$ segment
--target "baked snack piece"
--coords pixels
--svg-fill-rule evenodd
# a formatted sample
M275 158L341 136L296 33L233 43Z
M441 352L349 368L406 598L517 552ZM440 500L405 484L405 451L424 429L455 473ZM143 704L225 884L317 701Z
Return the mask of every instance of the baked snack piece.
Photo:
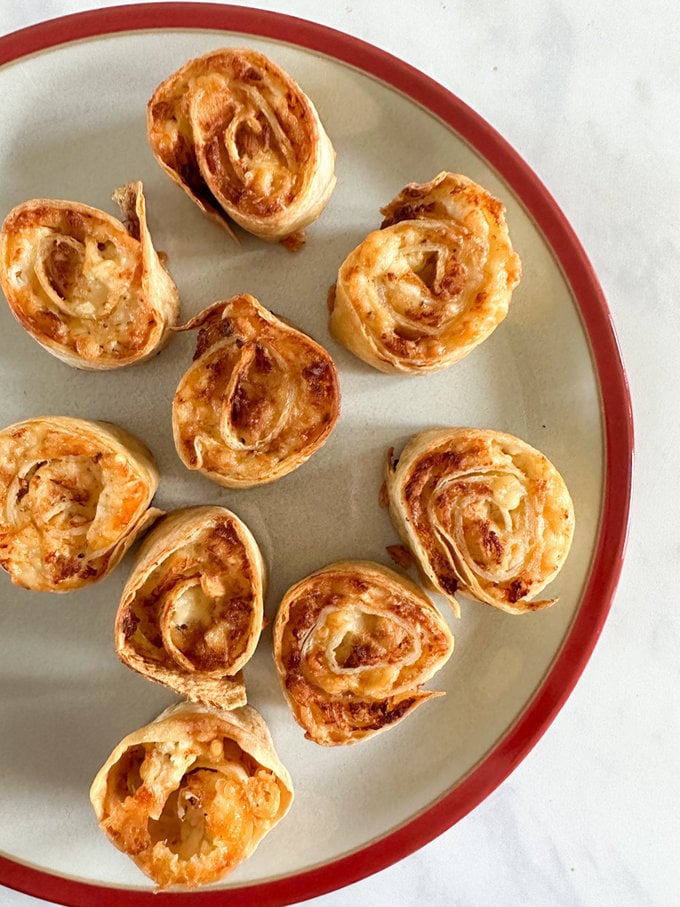
M229 487L247 487L274 481L300 466L327 441L340 413L340 392L337 372L329 353L315 341L266 310L253 296L242 294L210 306L181 329L199 331L193 364L181 379L173 401L173 432L178 455L189 469L198 470L216 482Z
M57 416L45 416L13 424L0 431L0 564L10 575L15 584L36 591L65 592L88 585L103 578L116 566L135 539L160 515L161 511L149 506L158 485L158 474L150 452L141 442L114 424Z
M263 626L264 564L258 545L248 528L234 513L221 506L195 506L173 511L160 519L145 538L121 598L115 622L115 646L120 659L139 674L164 684L187 698L220 708L232 708L246 703L246 696L241 670L254 652Z
M357 356L381 372L419 374L446 368L470 353L506 316L512 292L522 276L520 261L511 244L502 203L467 177L443 171L427 184L409 183L382 211L384 218L381 229L372 232L345 258L329 297L331 335Z
M237 47L212 51L188 62L159 85L148 104L147 136L155 157L172 180L182 187L204 212L225 227L231 220L247 231L267 241L285 241L293 250L305 241L301 231L319 216L335 187L335 152L311 101L287 73L258 51Z
M74 201L34 199L17 206L7 215L0 233L0 282L14 316L39 344L70 366L88 370L107 370L138 363L156 355L166 343L179 316L179 294L153 245L147 225L142 182L136 181L121 187L112 196L120 208L125 223L98 209Z
M251 855L264 836L283 818L292 803L293 791L290 775L277 757L268 728L260 714L248 705L226 712L193 703L182 702L170 707L149 724L128 735L115 748L92 782L90 797L98 822L111 841L162 889L172 886L195 887L221 880Z
M377 563L359 560L345 560L328 565L295 584L283 595L274 626L274 656L283 691L297 722L304 728L306 738L326 746L354 744L396 724L423 702L444 694L420 689L448 660L455 646L451 632L436 607L414 582Z
M386 486L391 518L405 544L410 548L431 585L449 599L457 614L456 590L514 615L553 605L555 599L536 601L535 596L556 576L568 555L574 531L574 509L567 487L558 471L543 454L515 436L497 431L469 428L440 428L425 431L412 437L397 460L389 453L386 468Z

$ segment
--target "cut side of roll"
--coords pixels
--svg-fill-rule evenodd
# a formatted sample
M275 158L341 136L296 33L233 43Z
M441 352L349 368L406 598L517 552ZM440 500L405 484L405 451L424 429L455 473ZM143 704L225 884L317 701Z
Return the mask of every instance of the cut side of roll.
M329 299L331 335L357 356L381 372L420 374L442 369L465 357L493 331L507 314L512 292L521 278L521 262L511 246L503 204L467 177L443 171L427 184L410 183L381 211L385 216L381 229L374 231L349 254L341 266Z
M337 372L329 353L312 339L266 310L254 297L243 294L210 306L181 329L199 331L194 362L179 383L173 402L173 432L178 455L189 469L198 470L222 486L247 487L274 481L300 466L327 441L340 413L340 392Z
M169 708L152 722L127 736L113 751L91 784L90 798L100 826L117 848L131 857L137 865L159 888L200 886L221 880L249 857L266 834L284 817L294 799L291 778L276 754L268 728L260 714L247 705L227 712L184 701Z
M141 182L133 182L118 189L113 197L121 209L125 223L100 210L79 203L61 200L33 199L14 208L5 219L0 235L0 282L14 316L39 344L70 366L88 370L107 370L139 363L157 354L167 341L179 315L178 291L154 248L146 222L145 203Z
M574 531L574 509L566 484L554 466L543 454L515 436L497 431L468 428L431 429L412 437L397 460L389 453L386 468L386 485L391 518L405 544L411 549L421 569L435 589L447 597L458 614L456 590L514 615L551 606L556 599L535 600L535 596L557 575L568 555Z
M436 607L415 583L387 568L370 561L350 560L333 563L298 582L283 596L274 627L274 658L284 694L298 723L304 728L306 738L326 746L354 744L395 725L425 701L443 694L420 688L450 659L454 644L452 634Z
M0 431L0 564L10 575L15 584L36 591L65 592L85 586L103 578L116 566L135 539L160 515L161 511L149 507L158 484L158 474L150 452L142 443L114 424L51 415L17 423Z
M115 628L116 651L123 662L144 676L164 684L187 698L220 708L232 708L246 703L245 687L240 672L255 650L263 626L264 562L256 542L246 525L232 512L221 506L196 506L174 511L163 517L145 538L119 604Z
M247 231L267 241L285 241L294 249L304 241L301 231L319 216L335 187L335 152L311 101L289 75L260 52L245 48L224 48L189 61L159 85L147 106L147 136L155 157L172 180L182 187L204 213L226 226L231 220Z

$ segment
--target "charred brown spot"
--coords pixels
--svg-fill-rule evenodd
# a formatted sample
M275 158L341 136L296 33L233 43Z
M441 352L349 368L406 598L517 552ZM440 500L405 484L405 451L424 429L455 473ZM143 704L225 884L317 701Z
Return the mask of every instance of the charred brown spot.
M236 545L240 545L240 542L236 532L232 524L227 521L221 521L216 523L213 529L213 533L214 537L221 540L231 547Z
M280 244L289 252L294 253L300 250L305 245L306 239L305 231L301 230L295 232L280 240Z
M491 527L490 521L483 520L478 522L484 552L498 564L500 564L502 560L504 552L504 548L500 539L496 533Z
M379 663L382 657L382 652L377 648L369 643L361 643L354 646L350 651L342 663L341 667L350 669L364 666L368 666Z
M391 209L386 209L385 213L387 215L380 225L381 230L382 229L403 221L416 219L422 216L426 216L435 210L435 202L429 202L427 203L413 204L409 203L398 205Z
M274 365L271 355L265 347L258 343L255 346L255 366L258 371L264 374L268 374L272 372Z
M95 569L88 564L83 570L81 562L76 556L67 557L51 552L45 554L45 562L48 566L53 580L56 584L67 580L77 575L87 576L97 572Z
M530 590L528 585L520 578L513 581L506 590L506 597L510 603L514 604L527 595Z
M175 108L173 103L165 100L161 100L152 104L150 112L151 118L154 120L175 120Z
M328 362L322 359L316 359L303 369L301 374L308 386L310 392L313 397L320 398L330 394L333 384L331 368Z
M336 291L336 285L334 282L329 288L327 295L327 306L329 314L333 314L332 313L335 307Z
M213 345L226 337L231 336L234 332L233 322L229 318L208 320L198 331L195 351L193 357L194 361L204 355Z
M121 629L126 641L133 637L137 629L139 622L139 617L130 611L125 611L121 624Z
M462 455L454 451L441 451L424 458L417 464L405 488L405 495L408 501L419 495L427 481L431 472L435 470L440 473L454 472L458 470L463 459Z
M445 574L440 574L437 578L440 585L445 592L449 595L453 595L457 592L458 586L457 580L452 576Z
M386 547L386 551L395 564L407 570L413 566L414 560L413 555L409 549L403 545L391 545Z

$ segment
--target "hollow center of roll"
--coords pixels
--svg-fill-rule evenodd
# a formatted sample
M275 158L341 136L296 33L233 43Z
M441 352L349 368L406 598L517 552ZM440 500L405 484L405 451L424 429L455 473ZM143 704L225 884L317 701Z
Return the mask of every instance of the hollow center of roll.
M343 671L353 671L371 668L377 665L401 662L413 653L414 647L413 639L404 626L388 617L352 607L337 611L328 611L323 622L324 628L331 636L333 659L337 668Z
M110 314L122 299L121 291L130 281L137 265L136 259L109 239L96 239L92 236L86 236L82 242L71 236L51 232L42 238L38 247L35 265L35 274L42 290L54 306L64 314L75 318L92 320Z
M31 515L33 521L51 534L85 535L97 512L97 507L103 486L101 470L90 456L72 456L37 464L28 478L27 490L23 500L23 505Z
M222 435L244 449L257 449L271 442L284 425L294 390L287 376L285 364L266 347L257 341L243 346L239 363L233 374L223 407Z
M169 598L164 609L163 634L167 649L182 666L189 670L224 670L241 656L247 642L253 603L249 597L240 597L224 588L216 581L211 583L209 576L201 576L180 583Z

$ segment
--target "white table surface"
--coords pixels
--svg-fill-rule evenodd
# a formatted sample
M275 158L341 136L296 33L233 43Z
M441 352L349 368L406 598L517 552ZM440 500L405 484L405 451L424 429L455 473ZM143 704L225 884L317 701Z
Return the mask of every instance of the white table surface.
M258 0L261 8L298 15L348 32L401 57L453 91L500 131L545 183L573 225L593 263L610 304L631 386L636 424L636 472L628 552L615 602L596 650L572 696L538 745L500 788L463 821L409 858L359 883L306 903L323 907L391 905L674 905L680 904L680 622L677 607L680 549L676 515L680 508L680 410L679 397L680 285L680 12L674 0L552 0L468 0L381 0L320 3L315 0ZM107 4L77 0L1 0L0 30L3 34L47 18ZM1 907L28 907L44 902L0 886Z

